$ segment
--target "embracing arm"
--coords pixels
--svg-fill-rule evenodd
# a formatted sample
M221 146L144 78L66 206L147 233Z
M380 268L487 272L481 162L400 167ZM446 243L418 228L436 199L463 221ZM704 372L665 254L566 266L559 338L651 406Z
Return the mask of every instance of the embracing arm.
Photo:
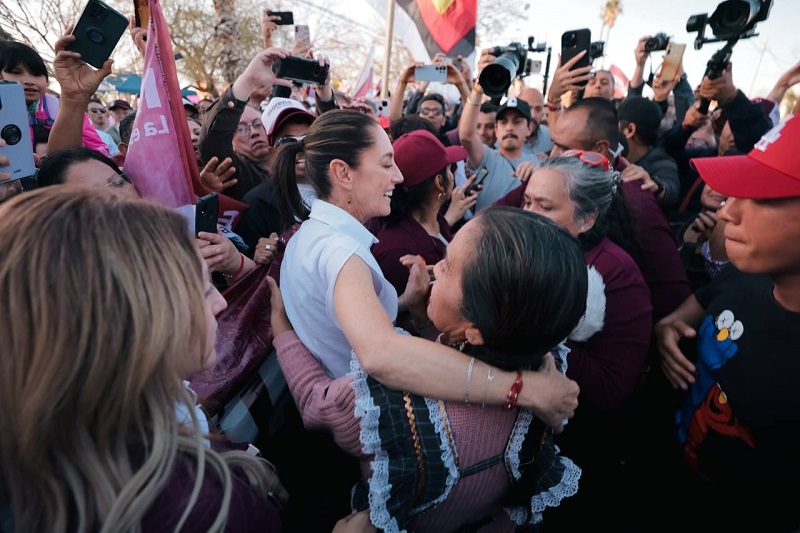
M470 359L449 347L418 338L405 336L396 332L391 321L376 296L369 267L357 256L351 256L340 271L333 293L335 313L343 331L365 371L386 386L447 401L464 401L468 368ZM551 426L559 428L564 419L571 417L577 404L578 386L563 375L551 372L523 372L523 388L519 397L519 405L530 408ZM490 366L476 360L473 370L469 402L503 405L517 374L493 369L493 380L487 381Z
M304 426L308 429L323 429L331 431L337 444L347 453L357 456L361 456L360 431L359 419L355 415L355 394L350 387L351 379L345 376L334 380L326 373L321 364L302 343L293 330L277 335L273 342L280 366L285 376L292 395L302 416Z

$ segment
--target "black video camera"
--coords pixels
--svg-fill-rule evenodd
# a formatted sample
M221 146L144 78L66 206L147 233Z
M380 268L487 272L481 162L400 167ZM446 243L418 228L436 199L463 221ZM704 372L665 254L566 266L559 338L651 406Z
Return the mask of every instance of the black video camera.
M700 50L705 43L726 41L725 46L716 52L708 62L704 77L715 79L721 77L731 58L734 45L740 40L756 36L755 29L756 23L767 20L772 4L772 0L725 0L718 5L711 17L706 14L693 15L688 20L686 26L687 32L698 32L694 45L695 49ZM701 98L699 110L703 114L707 113L710 102L706 98ZM711 27L715 37L711 39L705 38L705 30L707 25Z
M490 53L496 58L492 64L484 68L479 77L479 82L485 93L491 97L498 97L505 94L514 79L522 75L525 71L528 48L520 42L513 42L505 47L494 47Z
M714 12L710 17L706 14L693 15L688 20L686 26L687 32L697 32L698 36L695 42L695 48L699 50L703 44L710 42L729 41L734 41L755 36L755 27L757 23L765 21L768 17L772 6L772 0L725 0L719 4ZM705 39L704 33L707 25L710 26L716 39Z
M665 51L670 40L670 37L665 33L659 32L645 42L644 49L648 52Z

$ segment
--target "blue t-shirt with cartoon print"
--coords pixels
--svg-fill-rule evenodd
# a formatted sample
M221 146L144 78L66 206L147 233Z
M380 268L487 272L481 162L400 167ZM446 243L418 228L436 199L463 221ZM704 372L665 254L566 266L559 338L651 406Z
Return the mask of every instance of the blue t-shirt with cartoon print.
M800 465L800 315L783 308L773 297L773 280L768 276L742 273L729 264L712 283L698 290L694 295L707 313L697 333L696 381L687 392L683 406L677 414L678 437L686 459L695 470L721 488L738 492L763 491L789 485L799 497Z

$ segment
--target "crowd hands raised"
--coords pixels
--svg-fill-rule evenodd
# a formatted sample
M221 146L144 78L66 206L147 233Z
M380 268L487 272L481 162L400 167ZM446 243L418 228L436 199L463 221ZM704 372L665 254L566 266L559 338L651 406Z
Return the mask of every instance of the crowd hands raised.
M431 62L447 70L442 83L415 80L418 61L407 65L386 100L335 91L330 61L305 40L286 50L274 44L277 16L263 13L263 48L222 95L183 105L202 186L249 205L237 225L190 236L179 216L143 198L123 170L136 111L129 102L97 99L100 83L112 73L112 59L95 70L67 49L74 36L58 39L52 71L61 97L47 94L48 74L39 54L20 43L0 42L0 75L25 86L38 173L35 180L10 180L8 157L0 153L0 285L6 287L1 328L4 426L0 488L0 530L18 531L151 530L244 531L507 530L563 531L608 521L623 532L725 524L794 532L800 523L791 510L796 489L764 495L760 488L784 486L800 473L794 446L800 443L800 404L793 332L800 330L800 159L800 119L778 113L783 96L800 81L800 62L787 71L764 98L750 98L734 85L730 63L717 79L701 78L693 90L681 65L673 79L662 79L660 68L649 81L652 97L642 97L649 35L638 40L627 98L615 99L612 73L559 60L546 95L517 81L501 99L485 96L478 75L495 61L491 48L480 52L474 73L465 58L437 54ZM222 327L268 327L269 353L253 375L274 364L280 378L257 394L280 407L243 439L233 409L246 390L216 415L192 390L192 377L215 368L217 315ZM320 85L277 78L271 64L291 56L311 59L330 72ZM263 319L225 314L228 300L267 284L256 305ZM38 336L46 318L68 318L43 345ZM144 56L146 31L130 22L130 37ZM296 415L304 427L290 428L287 420ZM714 102L703 114L699 99Z

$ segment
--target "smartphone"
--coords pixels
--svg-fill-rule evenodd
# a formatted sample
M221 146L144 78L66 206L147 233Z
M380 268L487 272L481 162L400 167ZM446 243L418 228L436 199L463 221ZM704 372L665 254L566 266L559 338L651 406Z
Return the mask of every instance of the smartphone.
M390 99L372 99L376 106L376 113L378 117L388 117L390 113Z
M465 197L468 197L475 190L479 187L488 174L488 169L482 168L478 173L476 178L472 185L468 187L465 191Z
M149 0L133 0L134 7L135 27L146 28L149 26L150 17L150 13Z
M293 12L289 11L275 11L267 10L267 16L279 16L280 19L274 21L276 25L293 25L294 23Z
M89 0L85 7L72 32L76 39L66 47L67 50L81 54L81 60L96 68L101 68L104 62L108 60L120 39L128 27L128 19L123 15L100 0Z
M305 83L311 83L319 85L323 85L328 76L329 66L324 66L320 65L318 60L314 59L308 59L295 56L291 56L283 59L276 59L273 63L272 68L273 72L277 77L294 81Z
M452 63L453 67L460 72L462 68L462 59L460 58L453 58Z
M34 151L28 119L27 106L25 99L23 86L17 82L0 80L0 137L5 141L6 146L0 147L0 154L9 158L10 166L6 167L0 167L0 172L9 172L11 181L33 176L36 171L33 155Z
M420 67L416 67L414 76L416 81L441 82L445 82L447 78L447 70L446 66L432 64L434 65L425 65Z
M668 42L661 70L661 79L664 81L672 81L676 76L687 44Z
M572 30L564 32L561 38L561 64L563 65L573 58L582 51L586 52L583 57L569 70L573 70L591 65L591 58L589 52L591 45L591 33L589 29L585 29ZM583 87L588 84L588 80L577 84Z
M311 45L310 30L308 25L295 25L295 41L298 43L302 43L302 45L306 47L310 47Z
M214 192L200 198L197 202L195 208L195 237L200 232L217 233L218 216L219 202L218 193Z

